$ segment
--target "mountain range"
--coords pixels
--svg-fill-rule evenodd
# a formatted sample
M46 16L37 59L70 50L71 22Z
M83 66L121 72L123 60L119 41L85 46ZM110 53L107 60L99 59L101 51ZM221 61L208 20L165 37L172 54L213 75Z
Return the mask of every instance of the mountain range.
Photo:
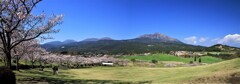
M50 42L40 45L44 48L54 53L73 54L78 54L95 53L114 54L138 54L151 52L152 53L160 53L164 52L167 53L171 51L186 51L184 50L191 51L219 51L224 50L217 47L208 47L192 45L184 43L175 38L170 37L166 35L159 33L155 33L153 34L145 34L138 37L132 39L122 40L115 40L111 38L107 37L101 38L89 38L78 42L73 40L67 40L63 42L57 41ZM220 45L215 45L218 46Z

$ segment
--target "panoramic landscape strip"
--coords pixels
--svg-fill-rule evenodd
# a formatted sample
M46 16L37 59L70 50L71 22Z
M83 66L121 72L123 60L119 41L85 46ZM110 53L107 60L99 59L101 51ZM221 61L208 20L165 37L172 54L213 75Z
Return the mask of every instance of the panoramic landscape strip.
M240 22L240 1L236 0L57 0L0 0L0 84L239 84L240 82Z

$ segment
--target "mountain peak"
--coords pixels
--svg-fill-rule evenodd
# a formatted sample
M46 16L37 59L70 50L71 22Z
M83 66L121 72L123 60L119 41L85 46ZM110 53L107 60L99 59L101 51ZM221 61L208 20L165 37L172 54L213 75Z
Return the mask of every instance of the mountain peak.
M100 40L115 40L109 37L104 37L99 39Z
M93 41L106 40L115 40L109 37L104 37L102 38L88 38L82 41Z
M77 41L70 39L64 41L61 43L65 44L70 43L77 42Z
M165 35L157 32L158 33L150 34L146 34L142 35L139 37L137 38L144 38L157 39L161 38L165 38L169 37Z
M146 34L142 35L135 39L145 39L158 40L162 42L180 42L180 41L174 38L168 36L160 33L158 31L157 33L151 34Z
M82 40L83 41L98 41L100 39L96 38L89 38Z

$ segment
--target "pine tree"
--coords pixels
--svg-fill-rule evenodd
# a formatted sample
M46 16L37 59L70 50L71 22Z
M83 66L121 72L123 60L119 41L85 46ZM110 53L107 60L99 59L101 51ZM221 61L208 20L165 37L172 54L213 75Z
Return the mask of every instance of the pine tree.
M196 63L197 59L196 56L194 56L194 60Z
M199 63L201 63L201 58L199 58Z

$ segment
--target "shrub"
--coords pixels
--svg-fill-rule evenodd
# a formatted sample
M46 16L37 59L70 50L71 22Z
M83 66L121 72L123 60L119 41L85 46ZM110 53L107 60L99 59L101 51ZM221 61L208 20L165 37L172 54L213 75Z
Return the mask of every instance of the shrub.
M239 57L240 57L240 50L239 50L234 54Z
M197 61L197 57L195 55L194 57L194 61Z
M158 63L158 61L154 59L153 58L152 63L154 63L154 64Z
M193 64L193 61L188 62L191 64Z
M134 58L131 59L132 62L136 62L136 59Z
M13 71L4 67L0 67L0 83L9 84L16 84L16 78L14 72L11 72Z
M201 63L201 58L199 58L199 63Z

